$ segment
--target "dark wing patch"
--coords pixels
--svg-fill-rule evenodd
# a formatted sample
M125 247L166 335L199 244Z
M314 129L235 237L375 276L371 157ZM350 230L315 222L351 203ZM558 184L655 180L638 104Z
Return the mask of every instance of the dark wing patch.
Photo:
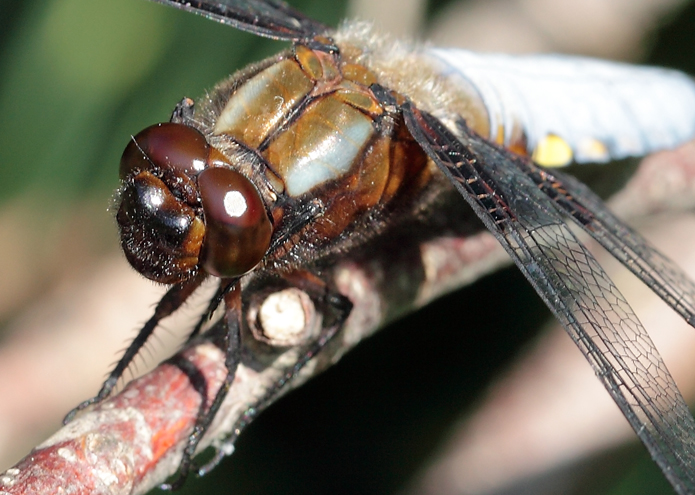
M544 301L563 325L592 366L599 378L675 489L680 493L695 493L695 423L674 381L644 328L625 299L592 255L576 238L567 225L570 210L560 206L528 174L529 163L475 135L460 121L458 137L434 117L407 103L402 107L406 123L413 136L449 179L507 251ZM647 280L656 280L659 275L651 273L667 259L650 247L652 265ZM621 223L611 216L604 219L613 238L623 234ZM629 231L634 238L626 242L637 249L648 245L636 233Z
M295 41L308 41L320 34L324 34L330 31L328 27L303 15L283 2L275 0L220 0L216 1L198 0L154 0L154 1L203 16L218 22L229 25L238 29L273 39Z

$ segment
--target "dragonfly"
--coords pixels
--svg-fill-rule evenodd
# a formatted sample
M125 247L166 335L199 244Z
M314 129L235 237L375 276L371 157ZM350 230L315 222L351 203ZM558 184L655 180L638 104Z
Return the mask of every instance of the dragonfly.
M568 57L487 55L398 44L374 34L366 24L352 23L335 31L280 2L228 0L224 2L157 0L254 34L291 43L290 49L233 75L197 102L185 97L175 108L170 121L151 126L131 138L121 159L117 216L125 258L145 277L171 287L95 397L83 402L65 418L109 397L123 373L163 319L178 310L206 279L219 278L219 288L190 335L196 336L220 304L223 308L221 347L225 350L227 373L223 385L201 414L185 448L178 478L162 487L178 489L193 466L192 457L227 393L244 358L241 351L255 335L245 331L244 295L252 281L270 278L308 293L324 318L320 333L296 344L302 356L272 388L268 403L339 334L351 314L352 301L321 276L327 264L384 236L413 217L435 221L444 205L456 204L462 218L474 215L496 238L573 339L677 493L695 493L695 422L648 334L611 280L569 226L578 226L616 257L689 323L695 323L695 284L675 265L611 213L594 192L557 168L572 162L601 162L673 147L695 136L695 83L678 72ZM218 456L198 470L206 473L230 448L220 448Z

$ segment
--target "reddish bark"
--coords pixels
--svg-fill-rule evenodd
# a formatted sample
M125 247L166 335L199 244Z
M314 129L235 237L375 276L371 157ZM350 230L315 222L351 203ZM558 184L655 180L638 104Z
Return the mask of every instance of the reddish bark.
M193 425L200 406L200 396L191 385L188 377L176 366L164 363L148 374L128 384L120 393L88 411L81 414L0 477L0 492L4 494L22 494L26 495L56 493L117 495L115 494L144 493L176 470L180 451ZM180 353L198 368L208 384L208 396L213 396L226 372L223 353L212 344L204 343L184 350Z

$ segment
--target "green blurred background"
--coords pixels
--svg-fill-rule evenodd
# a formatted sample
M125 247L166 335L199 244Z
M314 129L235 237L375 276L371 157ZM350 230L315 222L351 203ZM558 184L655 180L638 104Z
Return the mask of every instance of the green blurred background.
M278 51L282 45L142 0L26 0L22 2L0 2L0 271L5 288L0 293L0 318L7 323L66 274L88 269L103 256L118 249L114 225L107 210L112 192L117 186L117 163L128 137L151 123L168 120L172 107L184 96L195 97L238 68ZM239 440L236 453L205 479L191 479L182 493L289 494L383 494L401 491L446 435L454 418L471 406L496 370L508 363L548 317L541 304L514 270L506 270L483 280L473 288L442 299L406 322L385 330L351 353L337 366L264 413ZM639 445L576 467L577 493L638 494L672 493L670 488ZM645 61L695 73L695 7L689 3L672 12L649 37ZM292 1L303 13L335 26L347 9L344 1ZM427 4L427 20L449 3L443 0ZM600 466L601 476L586 474L590 466ZM516 302L499 312L499 300ZM455 317L466 314L465 332Z

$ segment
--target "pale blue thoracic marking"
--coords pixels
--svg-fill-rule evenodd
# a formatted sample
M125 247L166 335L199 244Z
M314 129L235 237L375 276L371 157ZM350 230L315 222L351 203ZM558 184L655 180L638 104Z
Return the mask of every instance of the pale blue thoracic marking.
M373 127L370 120L365 118L349 119L339 132L334 132L326 135L325 139L316 145L307 153L299 158L288 171L284 177L287 191L292 196L297 196L305 193L315 187L328 181L337 179L346 174L360 151L373 132Z

